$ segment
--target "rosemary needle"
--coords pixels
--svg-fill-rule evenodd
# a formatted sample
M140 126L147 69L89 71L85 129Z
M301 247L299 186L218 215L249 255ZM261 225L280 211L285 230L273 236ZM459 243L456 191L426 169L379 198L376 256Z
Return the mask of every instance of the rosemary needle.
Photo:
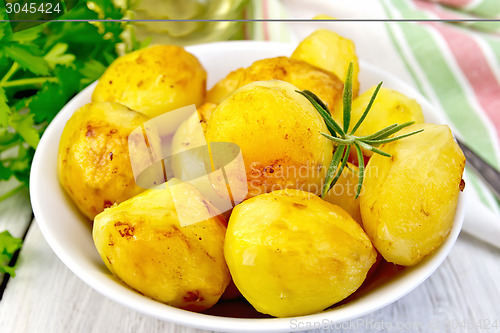
M355 149L359 167L358 180L358 184L356 188L356 199L360 195L363 182L365 165L362 152L362 148L387 157L391 157L391 155L375 147L382 144L394 141L419 133L422 129L398 136L392 137L390 136L415 122L408 122L401 124L393 124L370 135L360 136L353 135L365 119L375 100L382 84L382 82L378 84L367 106L362 115L349 133L353 97L352 94L353 62L351 62L348 69L344 86L343 95L343 122L342 127L333 119L330 112L325 104L313 93L307 90L297 92L301 94L308 99L324 120L329 133L320 133L325 137L330 140L337 146L326 174L321 196L323 198L336 183L347 164L348 157L352 147Z

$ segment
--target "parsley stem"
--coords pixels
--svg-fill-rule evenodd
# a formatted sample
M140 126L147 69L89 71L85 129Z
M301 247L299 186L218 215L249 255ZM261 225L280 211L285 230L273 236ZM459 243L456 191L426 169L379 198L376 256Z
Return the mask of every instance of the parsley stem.
M56 77L40 77L36 78L30 78L15 80L7 82L2 82L0 83L0 87L12 87L30 85L40 85L46 82L58 82L58 78Z
M18 192L26 186L26 184L22 183L16 187L15 188L0 196L0 202L12 196Z
M14 62L9 70L5 75L0 81L0 86L3 86L4 83L10 79L20 67L18 63L16 62Z

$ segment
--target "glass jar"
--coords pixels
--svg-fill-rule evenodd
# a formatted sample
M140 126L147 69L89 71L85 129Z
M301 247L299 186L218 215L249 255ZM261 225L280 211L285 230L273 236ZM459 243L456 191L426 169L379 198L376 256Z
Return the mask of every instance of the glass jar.
M143 40L148 37L152 37L152 44L162 43L167 44L186 45L203 43L234 38L241 29L242 22L226 21L149 21L146 20L215 20L220 19L231 20L243 18L243 10L248 0L134 0L129 7L132 12L132 18L140 21L134 22L137 38Z

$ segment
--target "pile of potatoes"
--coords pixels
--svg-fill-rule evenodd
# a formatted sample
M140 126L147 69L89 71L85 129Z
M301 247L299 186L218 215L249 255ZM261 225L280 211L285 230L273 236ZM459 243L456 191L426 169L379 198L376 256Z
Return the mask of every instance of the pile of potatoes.
M419 103L398 92L382 87L370 113L356 132L357 136L369 135L393 123L416 122L398 134L424 128L419 134L380 146L391 158L362 151L367 162L361 194L355 197L359 169L352 158L335 185L323 199L319 195L336 145L319 133L329 133L323 119L308 100L295 91L306 89L312 91L328 106L334 119L342 123L342 91L349 62L354 62L352 124L360 118L375 88L359 93L358 62L353 42L327 30L318 30L301 42L291 56L258 60L247 68L236 69L206 92L206 71L195 57L178 46L158 45L133 52L118 59L106 70L96 87L90 103L77 110L67 123L60 141L58 163L60 183L81 213L93 223L93 237L97 250L108 269L129 286L145 296L182 309L204 311L221 300L243 297L259 312L278 317L306 315L324 310L349 296L359 288L380 259L399 265L414 266L438 248L452 228L458 196L464 185L462 178L465 159L448 126L425 123ZM242 164L226 168L224 176L233 196L241 197L232 210L225 211L194 182L182 181L190 178L188 164L207 165L201 154L179 155L207 143L228 142L238 145L243 159ZM145 189L137 186L129 158L148 160L163 148L168 138L173 154L180 156L169 165L175 177L154 188ZM196 104L198 110L180 125L171 139L154 132L148 133L148 150L140 149L140 144L128 138L132 131L151 119L183 106ZM202 221L183 225L180 212ZM220 187L212 186L216 194L223 195Z

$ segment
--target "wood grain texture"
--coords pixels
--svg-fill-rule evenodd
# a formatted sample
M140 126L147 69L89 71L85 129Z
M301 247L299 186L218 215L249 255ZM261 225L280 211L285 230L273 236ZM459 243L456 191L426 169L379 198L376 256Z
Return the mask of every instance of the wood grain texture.
M10 281L3 299L0 303L0 332L41 333L131 332L201 333L206 331L180 326L145 316L109 300L94 291L67 269L51 250L41 234L37 225L33 224L28 234L20 258L20 266L16 277ZM433 327L435 332L485 332L477 327L465 329L451 327L453 323L458 324L463 320L477 323L480 320L500 321L500 310L498 303L500 296L500 250L482 243L466 235L461 235L450 255L440 268L422 285L400 300L380 310L349 322L330 326L325 332L371 332L381 327L388 332L430 332ZM491 332L500 331L492 328Z
M27 226L31 221L31 216L32 214L31 207L29 203L29 197L28 190L26 189L17 193L11 197L3 201L0 201L0 232L7 230L15 237L22 237L25 231Z
M27 189L24 189L7 199L0 202L0 232L7 230L14 236L21 239L24 235L32 219L32 212L29 199L29 194ZM2 281L4 274L0 272L0 281Z

